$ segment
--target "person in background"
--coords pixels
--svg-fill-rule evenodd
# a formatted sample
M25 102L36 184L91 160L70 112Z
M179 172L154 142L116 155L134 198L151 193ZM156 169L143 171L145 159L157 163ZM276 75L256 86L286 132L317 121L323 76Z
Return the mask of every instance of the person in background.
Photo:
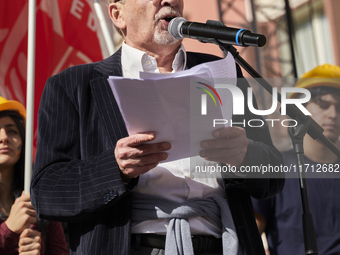
M24 190L24 160L25 156L24 149L26 112L24 106L18 102L0 97L0 254L8 255L21 254L46 254L65 255L69 254L61 223L44 221L37 219L37 214L30 200L30 194L25 194Z
M340 205L339 201L340 187L340 159L320 141L312 139L308 134L303 141L306 178L310 209L314 222L318 254L327 255L340 254ZM298 173L290 174L291 179L287 177L284 189L274 197L266 200L260 200L252 199L259 231L266 233L270 255L305 254L302 223L302 214L303 214ZM308 89L311 93L311 100L304 106L312 114L311 116L324 130L323 134L336 145L340 134L340 67L333 65L325 64L316 67L303 75L296 83L296 87ZM285 165L296 168L297 162L296 155L292 149L282 153ZM296 93L291 96L296 98L300 95Z
M284 181L281 174L270 174L265 178L258 179L243 175L239 178L234 173L224 179L211 176L193 178L194 166L190 165L190 157L164 163L171 146L169 141L150 143L157 137L155 132L128 134L123 118L107 79L110 75L132 79L139 78L140 72L164 73L179 72L205 62L220 60L217 56L186 51L181 40L174 39L168 32L169 20L183 15L184 0L110 0L108 6L111 19L124 38L123 46L108 58L96 63L71 67L48 79L40 103L38 118L38 143L31 188L32 202L40 217L67 221L70 235L70 249L73 254L114 254L118 255L139 254L222 254L234 255L239 254L256 255L264 253L251 205L250 195L260 198L272 196L282 189ZM254 129L235 126L219 129L212 133L211 140L202 141L200 155L194 159L208 165L219 166L219 163L231 165L237 168L247 165L278 164L282 162L281 156L272 143L267 126ZM235 122L242 123L242 119L259 118L248 111ZM246 96L248 84L240 79L239 86ZM234 71L242 78L240 67L234 64Z

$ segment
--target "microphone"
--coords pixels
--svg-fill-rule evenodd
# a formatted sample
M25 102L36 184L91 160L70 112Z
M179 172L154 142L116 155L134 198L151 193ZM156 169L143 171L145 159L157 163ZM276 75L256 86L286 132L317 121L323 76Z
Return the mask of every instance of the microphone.
M225 44L229 44L241 46L255 46L260 47L264 46L266 42L266 38L264 35L258 34L253 33L248 30L244 29L231 28L226 26L221 22L208 20L206 24L202 23L193 22L189 22L185 19L181 17L178 17L171 20L168 27L168 31L171 36L178 40L182 39L186 37L198 40L202 42L216 43L216 40L220 42Z

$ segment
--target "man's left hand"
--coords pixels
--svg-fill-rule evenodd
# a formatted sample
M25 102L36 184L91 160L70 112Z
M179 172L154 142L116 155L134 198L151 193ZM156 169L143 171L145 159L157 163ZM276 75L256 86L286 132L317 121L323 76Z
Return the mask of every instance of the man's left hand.
M247 150L249 144L249 140L246 136L246 131L242 127L227 127L215 130L213 133L213 137L216 139L202 141L201 146L204 150L200 150L200 156L209 161L213 161L230 165L238 167L241 166L244 160Z

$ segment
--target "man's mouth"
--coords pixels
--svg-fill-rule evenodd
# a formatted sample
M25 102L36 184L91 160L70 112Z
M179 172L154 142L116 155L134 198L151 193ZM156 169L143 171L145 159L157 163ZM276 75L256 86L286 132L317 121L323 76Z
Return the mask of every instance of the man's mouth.
M174 18L177 16L167 16L163 18L165 21L169 22Z
M165 15L159 19L164 25L168 26L171 20L177 17L178 17L178 15L172 14L167 14L169 15Z

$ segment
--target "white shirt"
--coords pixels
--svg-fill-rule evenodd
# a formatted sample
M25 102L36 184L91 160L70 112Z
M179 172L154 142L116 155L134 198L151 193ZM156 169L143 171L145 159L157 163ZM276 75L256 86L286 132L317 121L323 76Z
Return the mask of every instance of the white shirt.
M153 57L148 55L144 52L134 48L128 45L124 42L122 45L122 53L121 57L122 61L122 65L123 77L128 78L133 78L135 79L140 77L138 72L151 72L160 73L159 68L158 70L156 59ZM173 71L171 72L175 72L184 70L186 65L186 53L185 49L182 44L180 48L176 55L172 65Z
M197 174L195 171L195 166L200 166L215 165L217 163L209 162L200 157L187 158L166 163L160 163L157 167L142 175L140 175L138 184L134 192L161 196L166 199L181 202L195 198L203 198L212 195L217 195L225 197L225 193L222 179L215 176L209 173L201 173ZM139 71L160 73L155 58L149 56L144 52L129 46L123 43L122 50L122 64L123 76L126 78L139 78ZM217 237L221 237L221 226L216 226L211 220L199 217L189 219L190 226L192 234L200 234L213 235ZM149 233L166 234L166 230L169 220L159 219L140 222L133 222L132 227L132 233ZM186 52L182 44L172 64L173 72L182 71L186 65Z

